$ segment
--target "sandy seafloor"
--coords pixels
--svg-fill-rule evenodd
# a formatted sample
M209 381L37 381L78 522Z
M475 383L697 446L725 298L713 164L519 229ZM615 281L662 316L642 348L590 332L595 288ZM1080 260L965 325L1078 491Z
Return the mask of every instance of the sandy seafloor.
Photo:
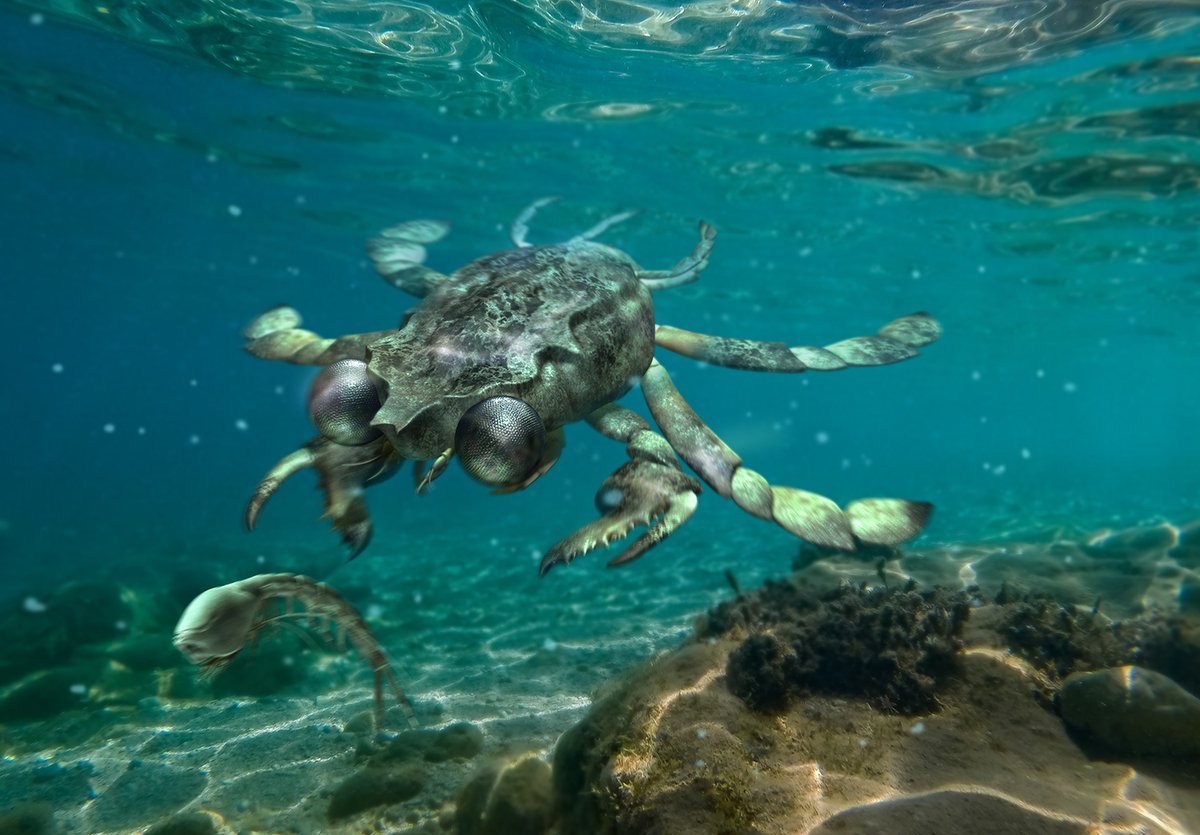
M710 493L703 504L718 520L679 534L618 575L602 572L597 553L539 580L527 519L476 532L464 520L438 527L444 509L432 504L412 514L426 522L402 550L384 543L326 578L363 612L390 656L425 728L467 721L482 729L485 749L478 758L427 765L425 789L410 801L332 823L327 817L330 791L357 769L354 751L364 735L344 728L361 726L371 698L370 674L352 651L338 654L274 629L212 685L193 684L195 675L169 645L170 628L189 593L264 571L328 572L331 552L297 549L269 564L250 538L231 540L228 550L116 559L87 579L99 588L117 588L131 617L120 623L113 641L80 647L62 666L26 679L52 678L54 694L68 702L56 716L0 721L0 809L47 803L60 833L139 833L179 813L204 813L224 832L340 832L430 830L480 761L532 751L548 757L558 736L584 715L595 690L634 664L681 644L698 613L732 595L727 570L746 588L789 571L800 547L792 538L724 509ZM1002 540L980 545L917 546L887 570L894 579L906 572L927 584L977 584L993 591L1008 580L1079 602L1100 595L1115 618L1152 606L1177 610L1198 587L1195 568L1167 558L1174 529L1149 517L1136 533L1107 538L1029 521L1029 531L995 529ZM7 635L18 620L59 619L53 583L29 583L8 606ZM813 576L879 582L873 562L842 558L808 565ZM152 662L120 664L132 643ZM393 730L403 729L402 715L394 709L387 714Z
M582 565L569 566L540 581L527 521L514 519L510 528L467 531L462 520L446 524L446 507L431 505L428 517L401 552L380 543L326 579L361 610L386 649L424 727L469 721L484 730L487 750L549 751L559 734L583 714L596 687L633 663L677 643L689 633L693 616L730 593L720 560L688 561L683 539L675 555L659 548L657 564L645 559L625 580L598 595ZM355 735L342 733L342 725L371 707L371 673L354 653L315 652L288 632L273 630L213 684L218 688L245 678L270 689L270 671L306 669L303 679L268 696L207 697L203 684L194 699L159 699L164 674L140 673L125 694L106 693L104 684L82 680L89 693L77 696L78 708L46 721L0 724L0 808L31 800L49 801L63 833L137 832L178 810L214 811L235 831L285 832L358 831L358 823L333 828L325 818L328 789L354 771ZM225 553L184 553L107 565L99 579L120 586L139 608L161 608L159 640L176 676L194 677L170 647L170 631L186 593L266 571L289 571L318 575L339 564L332 548L294 553L268 563L253 539L238 537ZM432 776L425 795L452 798L473 764L467 762ZM48 606L46 612L23 612L24 595L7 608L27 618L55 618L54 597L29 588L25 593ZM727 543L741 551L762 531L750 524ZM403 716L394 709L387 714L395 730L403 729ZM774 543L788 553L796 544L781 534ZM428 812L418 799L410 804L423 816ZM696 572L713 575L703 583Z

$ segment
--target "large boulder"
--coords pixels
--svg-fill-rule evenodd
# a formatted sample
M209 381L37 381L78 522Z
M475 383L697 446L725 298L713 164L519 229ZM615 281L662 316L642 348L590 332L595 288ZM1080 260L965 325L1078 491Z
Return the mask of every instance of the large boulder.
M551 823L553 798L551 771L550 765L535 755L528 755L508 763L492 763L480 770L464 787L459 795L454 822L458 835L542 835Z
M1131 653L1132 639L1177 634L1165 621L1150 619L1119 628L1100 614L1018 598L992 605L976 590L968 613L956 595L844 588L830 595L812 592L796 581L772 584L718 608L699 621L696 639L629 675L598 698L588 716L561 737L554 754L555 831L564 835L667 835L680 832L787 835L799 832L907 835L970 832L1070 835L1117 825L1152 835L1200 830L1200 796L1184 796L1166 772L1139 773L1126 764L1093 761L1068 732L1047 696L1060 687L1061 674L1099 659ZM1047 647L1028 637L1016 648L1013 629L1043 633L1047 621L1061 628ZM1160 685L1174 708L1192 716L1190 704Z
M1058 697L1063 719L1109 752L1119 754L1200 757L1200 700L1167 676L1138 666L1126 666L1073 674L1066 679Z

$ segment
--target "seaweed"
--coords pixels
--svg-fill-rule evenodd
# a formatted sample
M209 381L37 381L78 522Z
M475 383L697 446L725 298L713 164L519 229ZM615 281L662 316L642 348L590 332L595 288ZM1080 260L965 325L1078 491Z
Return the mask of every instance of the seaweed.
M751 709L763 712L780 712L786 708L794 689L794 682L798 677L796 654L788 643L769 633L757 633L749 636L731 653L726 670L727 685L730 691L743 700Z
M1193 616L1154 610L1120 621L1111 621L1101 613L1099 604L1086 609L1060 603L1048 594L1015 590L1005 584L994 600L1004 611L998 630L1009 649L1029 662L1057 684L1071 674L1127 665L1142 666L1169 677L1191 692L1200 695L1200 625Z
M762 587L751 593L739 594L734 600L724 601L697 619L694 631L698 638L712 638L725 635L735 630L758 631L765 629L776 623L789 622L820 605L820 598L800 580L789 578L781 580L767 580Z
M942 590L918 591L912 581L900 589L842 586L814 599L797 592L790 606L777 606L784 598L777 583L761 598L744 598L709 618L707 624L723 622L755 623L772 628L750 634L731 655L725 672L729 689L750 707L760 711L782 711L793 697L809 692L863 697L881 711L909 715L937 710L937 688L956 669L961 631L970 611L967 593Z
M1102 616L1097 605L1086 611L1062 604L1048 594L1015 590L1004 583L996 596L995 603L1003 607L1004 613L998 631L1010 650L1056 680L1060 680L1073 672L1103 668L1123 663L1130 650L1129 639L1122 634L1126 629Z

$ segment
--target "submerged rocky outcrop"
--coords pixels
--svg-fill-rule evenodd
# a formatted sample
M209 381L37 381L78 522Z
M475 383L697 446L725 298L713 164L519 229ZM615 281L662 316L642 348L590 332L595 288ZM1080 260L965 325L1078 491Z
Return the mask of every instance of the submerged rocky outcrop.
M667 835L671 833L914 833L1058 833L1200 831L1200 793L1193 789L1200 751L1200 702L1181 685L1196 682L1197 629L1185 606L1111 620L1100 601L1030 593L1002 581L990 596L978 587L824 585L831 569L811 559L797 574L717 607L698 620L693 639L615 684L597 700L589 715L560 738L553 760L555 831L563 835ZM1143 530L1087 546L1105 559L1148 536Z

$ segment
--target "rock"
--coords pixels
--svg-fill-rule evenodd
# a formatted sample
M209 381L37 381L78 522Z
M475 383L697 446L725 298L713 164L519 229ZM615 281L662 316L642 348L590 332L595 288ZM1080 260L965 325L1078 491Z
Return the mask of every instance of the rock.
M55 621L57 626L63 629L73 646L80 646L107 641L120 636L132 619L133 611L124 598L124 589L116 584L88 581L67 584L47 600L46 616Z
M344 726L344 732L352 734L373 734L375 729L374 724L374 716L372 711L364 710L356 714L347 721Z
M1179 527L1175 546L1169 551L1169 555L1194 567L1197 561L1200 561L1200 518L1189 522Z
M553 798L551 766L536 756L530 755L504 767L493 764L485 768L469 781L460 794L455 815L455 822L459 835L543 835L551 821Z
M966 832L977 835L1085 835L1092 830L1082 821L1062 820L988 794L952 790L867 804L840 812L812 831L811 835L961 835Z
M407 731L396 736L381 747L374 749L367 758L370 762L378 764L410 762L417 762L428 758L428 754L435 744L439 734L432 730L420 729Z
M1041 681L1033 667L990 645L964 649L957 672L938 690L939 711L915 720L881 713L863 696L811 694L776 713L759 713L731 692L724 681L731 654L743 641L735 636L691 643L630 674L597 699L587 717L561 737L555 751L553 781L558 830L576 835L665 835L669 833L783 833L937 835L966 832L1053 835L1103 830L1114 814L1133 831L1166 834L1155 821L1172 817L1182 831L1200 831L1200 808L1180 800L1156 778L1138 774L1138 802L1123 802L1121 792L1131 773L1126 765L1089 761L1041 699Z
M334 789L327 815L330 821L337 821L374 807L396 804L410 799L418 794L424 786L425 778L421 768L408 764L402 764L391 767L381 766L368 766L346 779Z
M1132 555L1139 555L1147 552L1161 554L1176 546L1178 539L1178 530L1171 525L1165 523L1157 525L1136 527L1117 531L1102 531L1092 535L1084 544L1085 550L1097 556L1108 557L1127 558Z
M177 815L147 830L145 835L217 835L217 830L212 818L208 814L198 813Z
M96 679L101 670L98 664L91 664L50 670L31 674L0 692L0 722L16 722L46 719L81 705L85 700L87 689Z
M936 709L938 687L955 666L961 632L969 611L966 594L940 590L918 591L912 583L902 588L840 586L815 599L800 592L789 593L786 584L776 584L760 595L739 597L731 606L719 607L702 627L711 635L716 624L727 623L755 630L730 657L726 673L730 688L756 710L780 711L792 697L814 692L866 697L882 711L912 715Z
M477 727L468 723L457 723L438 731L422 729L408 731L400 734L381 747L369 742L362 746L362 760L372 764L380 764L425 761L431 763L440 763L452 760L465 760L477 756L483 748L483 734Z
M38 802L23 804L11 809L0 811L0 835L52 835L54 828L52 807L47 803Z
M492 790L497 783L501 769L500 763L489 763L474 774L464 785L460 791L456 801L454 813L454 828L458 835L478 835L482 830L482 822Z
M151 671L159 669L176 667L182 663L180 654L172 645L170 632L159 634L145 634L130 636L111 642L102 647L91 648L87 655L94 655L119 662L130 669L138 671Z
M1200 756L1200 701L1167 676L1136 666L1127 665L1098 671L1073 674L1066 679L1058 697L1062 717L1068 724L1085 732L1093 740L1111 752L1120 754Z
M425 752L424 757L428 762L441 762L452 759L459 760L471 759L479 754L483 747L483 735L479 728L469 723L455 723L442 730L433 742L432 746Z

